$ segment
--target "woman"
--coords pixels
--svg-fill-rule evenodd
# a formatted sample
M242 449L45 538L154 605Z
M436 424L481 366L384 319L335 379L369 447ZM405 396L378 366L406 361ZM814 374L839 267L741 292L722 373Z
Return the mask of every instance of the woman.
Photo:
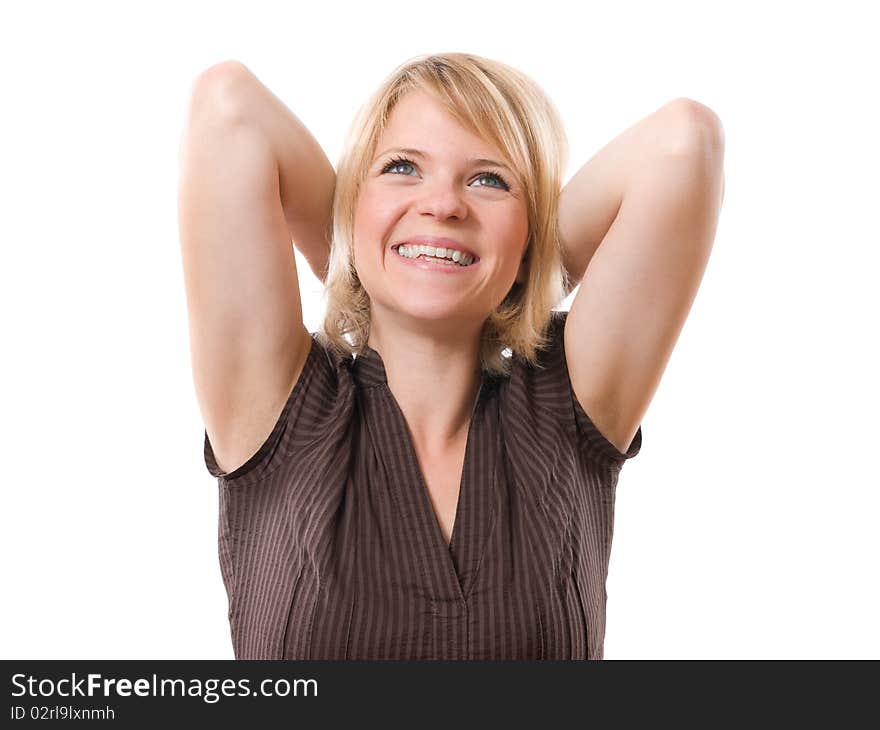
M533 81L506 65L467 53L418 56L396 69L362 108L353 124L336 173L302 123L241 64L227 61L201 74L194 87L181 158L180 225L195 384L205 427L204 459L220 486L219 552L236 659L602 658L615 489L620 468L641 449L641 422L697 290L712 242L720 202L722 142L720 123L707 108L685 99L669 103L602 149L560 192L566 153L564 130L553 105ZM303 323L291 237L325 287L327 306L322 332L307 333ZM569 314L552 310L584 278Z

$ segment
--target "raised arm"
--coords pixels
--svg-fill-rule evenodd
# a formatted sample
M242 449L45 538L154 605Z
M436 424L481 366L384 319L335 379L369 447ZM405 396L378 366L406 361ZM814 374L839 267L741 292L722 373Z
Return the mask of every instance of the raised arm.
M250 120L258 125L268 144L278 166L279 193L284 216L293 241L308 263L315 276L322 282L326 280L330 238L332 234L332 207L336 178L335 171L319 143L296 115L244 65L236 61L227 61L208 71L219 75L243 121Z
M198 402L217 463L227 474L245 462L269 436L303 368L312 342L303 324L299 286L292 242L296 243L319 278L323 278L329 251L328 237L335 173L324 153L300 121L239 62L228 61L209 68L195 80L180 146L178 219L187 302L193 376Z
M720 120L711 109L690 99L676 99L623 132L590 159L561 192L559 216L565 264L575 283L583 279L566 321L565 349L572 386L580 404L598 428L622 453L629 446L657 388L700 285L714 241L723 195L724 132Z

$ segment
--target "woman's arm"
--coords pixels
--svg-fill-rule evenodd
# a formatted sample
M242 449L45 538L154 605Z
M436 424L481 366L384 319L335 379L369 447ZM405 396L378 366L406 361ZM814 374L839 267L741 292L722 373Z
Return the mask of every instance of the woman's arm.
M257 125L266 138L278 163L281 200L285 218L294 243L306 259L315 276L323 282L326 278L332 232L332 208L336 177L335 171L316 139L294 113L244 65L237 61L229 60L215 66L227 81L226 93L236 112Z
M723 191L724 130L719 119L709 108L689 100L676 100L619 136L587 166L569 195L565 209L568 264L583 282L572 302L564 333L566 358L574 394L594 424L621 453L627 450L657 388L700 285L715 238ZM610 229L603 231L606 219L611 219Z
M572 280L572 289L580 282L596 250L608 232L619 211L625 190L636 175L650 165L656 155L675 150L676 145L685 146L692 145L692 131L695 125L688 123L688 117L705 115L717 119L711 109L686 99L675 99L622 132L587 161L563 188L560 198L558 217L563 248L563 263Z

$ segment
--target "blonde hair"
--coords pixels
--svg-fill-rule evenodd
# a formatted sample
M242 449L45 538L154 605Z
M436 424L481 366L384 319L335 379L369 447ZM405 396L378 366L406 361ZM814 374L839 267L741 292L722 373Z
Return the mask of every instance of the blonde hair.
M537 351L548 345L546 333L552 311L570 291L570 281L563 267L557 217L559 198L568 152L564 127L553 103L532 79L503 63L466 53L441 53L414 57L394 70L359 110L348 132L337 169L333 206L331 249L324 294L327 303L322 332L328 344L344 355L362 354L370 333L370 299L359 279L354 265L353 242L356 204L379 139L396 104L410 91L421 90L433 95L465 127L503 151L522 182L528 209L529 239L526 251L528 274L524 284L515 283L501 304L489 315L483 325L480 354L481 369L497 375L509 374L510 360L501 355L504 347L533 365L537 362Z

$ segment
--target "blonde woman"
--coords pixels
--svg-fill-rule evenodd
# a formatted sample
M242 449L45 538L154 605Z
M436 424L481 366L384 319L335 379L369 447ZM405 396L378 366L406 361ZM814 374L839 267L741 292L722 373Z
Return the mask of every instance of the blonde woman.
M711 109L677 98L626 131L601 150L561 189L567 152L564 129L555 107L532 79L505 64L466 53L421 55L396 68L361 108L351 127L336 173L309 131L244 65L231 60L210 68L196 80L181 148L180 225L195 387L205 426L203 459L220 486L219 553L235 656L242 659L602 659L605 628L605 591L618 472L642 447L640 425L694 299L712 245L722 197L723 131ZM304 328L292 241L325 286L326 317L316 333ZM569 313L553 310L582 281Z

